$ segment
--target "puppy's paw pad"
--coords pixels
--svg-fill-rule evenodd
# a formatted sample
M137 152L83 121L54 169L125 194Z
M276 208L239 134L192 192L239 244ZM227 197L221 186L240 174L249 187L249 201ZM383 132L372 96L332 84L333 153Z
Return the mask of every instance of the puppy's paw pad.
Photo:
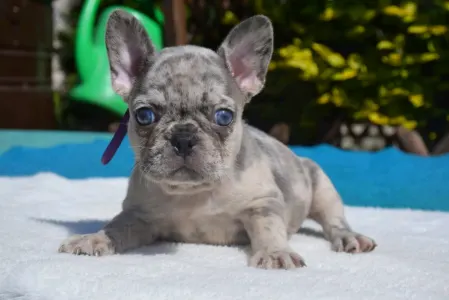
M290 250L276 250L272 251L268 250L263 250L255 253L250 259L249 264L251 267L255 267L265 269L292 269L294 268L305 267L306 265L303 258L298 254Z
M76 255L101 256L114 254L115 252L110 239L103 233L100 232L98 233L82 235L75 235L70 237L64 241L59 247L58 252L63 253L68 253Z
M372 239L363 235L353 232L346 232L333 239L332 244L332 250L337 252L358 253L369 252L374 250L377 246L376 242Z

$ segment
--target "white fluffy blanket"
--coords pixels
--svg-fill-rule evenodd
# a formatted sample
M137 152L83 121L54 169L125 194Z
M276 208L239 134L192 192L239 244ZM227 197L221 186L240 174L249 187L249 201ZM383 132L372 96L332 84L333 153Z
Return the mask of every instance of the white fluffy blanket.
M310 229L320 229L313 223L305 223L306 234L299 234L291 239L291 244L305 259L309 267L292 271L276 270L260 270L247 267L245 251L237 248L194 245L159 244L126 254L99 258L56 253L59 243L70 234L94 232L118 212L128 183L126 178L71 180L51 174L40 174L30 177L12 178L0 177L0 299L41 300L78 300L82 299L103 300L144 299L148 300L171 299L213 300L222 299L242 300L255 299L271 299L275 300L292 299L334 300L343 299L383 300L402 299L412 300L439 299L449 300L449 213L347 207L348 219L355 229L376 239L378 247L373 253L353 255L331 252L329 244Z

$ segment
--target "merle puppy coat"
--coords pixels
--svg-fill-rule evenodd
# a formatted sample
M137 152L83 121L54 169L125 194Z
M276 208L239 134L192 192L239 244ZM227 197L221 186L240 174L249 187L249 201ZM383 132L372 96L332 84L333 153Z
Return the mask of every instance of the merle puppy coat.
M72 236L62 243L59 252L100 256L123 252L160 240L223 245L248 244L252 247L248 265L263 268L292 268L305 266L304 259L289 246L289 237L297 232L306 218L311 218L320 224L333 250L357 253L372 251L376 245L372 239L352 230L345 218L342 200L328 177L318 165L310 159L298 157L279 141L243 123L242 116L245 105L262 90L273 49L273 29L269 19L259 14L242 22L232 29L217 51L191 45L165 48L158 52L139 21L124 11L116 10L110 16L107 26L106 43L113 89L127 102L131 116L128 127L128 135L135 154L135 164L121 211L100 232L84 235Z

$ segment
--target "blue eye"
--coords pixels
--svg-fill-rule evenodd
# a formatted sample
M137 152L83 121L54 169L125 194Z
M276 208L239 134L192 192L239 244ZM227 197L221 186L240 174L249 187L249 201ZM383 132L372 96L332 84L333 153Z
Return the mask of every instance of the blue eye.
M143 126L152 124L155 120L155 115L152 109L147 107L143 107L136 110L135 116L138 123Z
M233 120L233 112L227 109L220 109L215 112L215 121L218 125L223 126L228 126Z

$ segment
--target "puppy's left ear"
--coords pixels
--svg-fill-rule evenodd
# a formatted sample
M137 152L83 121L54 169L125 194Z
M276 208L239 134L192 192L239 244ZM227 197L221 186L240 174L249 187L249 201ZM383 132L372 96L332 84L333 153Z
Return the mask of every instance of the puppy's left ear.
M242 92L250 98L258 94L263 89L268 68L273 52L273 28L270 20L266 17L262 15L257 15L243 21L232 29L218 49L218 53L224 60L228 69L240 88Z

